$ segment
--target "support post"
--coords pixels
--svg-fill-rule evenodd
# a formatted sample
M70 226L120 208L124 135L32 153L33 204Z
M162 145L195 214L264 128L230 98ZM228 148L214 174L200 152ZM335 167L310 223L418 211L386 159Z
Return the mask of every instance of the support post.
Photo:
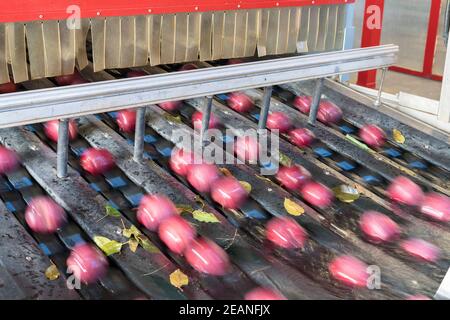
M144 153L144 147L145 125L145 118L146 108L144 107L138 107L136 113L135 135L134 144L134 161L139 163L142 162Z
M201 135L202 146L206 138L206 132L209 128L209 124L211 116L212 104L213 97L212 96L208 96L204 98L204 104L202 120Z
M364 16L362 30L361 48L376 46L380 45L381 41L382 25L384 9L384 0L366 0L365 3ZM376 87L377 77L377 70L369 70L369 71L358 72L358 78L357 85L363 86L374 89Z
M68 160L68 155L69 133L69 119L60 119L59 122L58 132L57 153L57 176L60 178L64 178L67 176L68 168L67 170Z
M319 109L324 82L324 78L321 78L316 80L316 84L312 103L311 104L308 123L313 126L315 126L317 115Z
M353 4L347 4L346 7L346 20L344 32L343 45L343 50L354 49L355 33L354 18L355 8L355 4L351 3ZM350 75L348 74L342 74L340 77L340 81L343 82L349 82L350 80Z
M260 131L266 129L266 124L270 107L270 103L272 95L273 89L272 85L264 88L264 93L262 103L262 107L260 112L260 116L258 126L258 131Z
M450 41L447 47L446 60L445 65L442 85L441 94L438 112L438 120L439 120L445 123L450 123Z
M374 106L377 107L381 106L382 103L381 102L383 86L387 71L387 68L383 68L382 71L382 73L380 81L380 85L379 85L377 97L374 103Z

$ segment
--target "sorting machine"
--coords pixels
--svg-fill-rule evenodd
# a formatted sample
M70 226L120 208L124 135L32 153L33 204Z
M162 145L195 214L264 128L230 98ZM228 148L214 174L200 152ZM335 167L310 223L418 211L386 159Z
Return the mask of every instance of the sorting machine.
M374 69L385 70L396 62L398 46L392 45L342 51L345 34L345 9L352 0L228 1L137 1L131 6L128 1L29 1L0 2L0 83L16 82L18 92L0 94L0 143L18 154L22 163L16 171L0 175L0 298L13 299L243 299L246 293L257 287L271 288L289 299L373 299L450 298L446 274L449 267L450 243L448 223L429 220L414 208L399 206L388 200L386 188L397 176L406 176L426 191L450 196L450 150L448 136L417 127L413 120L395 113L382 104L381 93L375 102L337 81L339 75ZM171 171L168 160L178 143L173 134L176 129L201 140L212 115L219 120L224 144L229 143L224 130L265 129L268 114L275 111L286 113L295 127L308 128L318 138L309 148L299 149L284 136L280 137L277 163L299 165L307 169L317 181L334 190L347 185L359 195L350 201L337 200L327 209L308 204L299 194L282 187L273 176L260 176L261 164L221 165L222 170L251 186L248 200L237 210L228 210L216 204L208 194L196 192L184 178ZM216 223L197 221L189 213L182 216L196 226L198 233L212 240L225 250L231 261L230 271L224 276L207 275L191 267L182 256L169 251L155 233L145 229L136 219L136 210L144 194L164 194L178 205L208 212L215 217ZM123 229L135 225L149 242L135 251L124 245L120 252L108 256L109 272L95 283L75 285L65 262L72 249L81 243L93 243L98 235L125 244ZM397 243L375 244L364 237L358 226L359 217L368 210L379 211L395 220L402 229L401 240L419 238L434 244L441 251L438 259L426 263L406 254ZM35 233L27 225L23 214L31 199L47 194L67 212L68 223L54 234ZM344 285L331 276L328 265L334 258L348 255L358 258L382 276L378 286L357 288ZM303 249L288 250L275 247L265 240L264 228L268 220L280 216L290 216L307 231L308 239ZM115 157L116 167L103 175L92 176L80 167L79 158L90 147L106 149ZM357 130L368 123L384 128L389 141L379 150L372 150L357 140ZM344 116L340 122L329 126L315 120L322 99L330 100L342 109ZM256 105L241 115L227 107L230 92L243 91ZM116 123L117 111L136 108L135 133L120 131ZM55 77L72 74L76 67L87 84L58 87ZM293 107L294 98L300 95L312 96L311 112L305 115ZM45 133L43 122L59 120L58 142L51 141ZM203 112L201 136L194 133L190 118L195 111ZM180 269L190 280L179 290L170 277ZM178 110L169 113L156 105L168 101L183 101ZM69 119L75 119L79 129L78 139L69 141ZM293 201L305 211L291 216L286 208L286 198ZM178 71L185 62L194 63L195 70ZM128 71L141 71L142 77L126 78ZM236 64L226 64L228 58L244 58ZM109 215L106 208L114 208L117 214ZM400 132L404 139L399 140L393 132Z

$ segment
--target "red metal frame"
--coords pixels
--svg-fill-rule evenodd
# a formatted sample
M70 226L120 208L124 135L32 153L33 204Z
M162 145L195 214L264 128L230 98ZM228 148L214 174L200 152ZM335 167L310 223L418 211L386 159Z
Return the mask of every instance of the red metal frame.
M302 6L315 5L345 4L354 2L356 0L239 0L146 0L40 0L0 0L0 22L22 22L40 20L44 20L67 19L73 12L67 12L67 8L74 5L79 6L82 18L105 16L121 16L174 13L181 12L197 12L228 10Z
M423 64L422 70L419 71L399 66L393 66L389 68L390 70L437 81L442 81L443 77L433 73L433 67L435 55L440 15L441 0L431 0L429 19ZM366 4L362 40L361 46L364 47L378 45L381 43L381 30L369 30L366 28L366 22L368 17L367 12L367 7L380 1L382 6L384 4L384 0L366 0ZM376 70L358 73L358 85L374 88L376 85Z
M382 26L382 22L384 10L384 0L366 0L364 12L364 16L362 30L362 36L361 47L367 47L376 46L380 45L381 41L381 36L382 28L378 28L370 29L367 22L373 13L368 10L371 6L378 6L381 11L381 23L380 27ZM377 70L372 70L370 71L360 72L358 75L358 79L357 84L363 86L371 88L375 88L376 86Z

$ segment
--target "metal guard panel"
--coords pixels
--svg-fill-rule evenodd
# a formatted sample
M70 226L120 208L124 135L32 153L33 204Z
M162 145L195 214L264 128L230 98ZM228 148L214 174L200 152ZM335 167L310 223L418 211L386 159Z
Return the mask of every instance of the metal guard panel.
M135 0L133 1L125 0L16 0L14 1L0 1L0 22L19 22L63 19L67 19L78 13L75 6L79 7L79 12L82 18L104 17L111 16L129 16L155 14L164 14L184 12L201 12L227 10L252 9L257 9L282 7L314 6L352 3L356 0L278 0L274 1L264 0L231 0L227 1L215 0L186 0L182 1L176 0Z

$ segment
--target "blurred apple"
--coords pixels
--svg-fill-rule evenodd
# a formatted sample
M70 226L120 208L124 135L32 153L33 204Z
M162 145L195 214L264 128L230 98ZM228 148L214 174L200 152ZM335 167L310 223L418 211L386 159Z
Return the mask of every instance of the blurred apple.
M25 219L28 225L34 232L47 234L56 232L60 228L66 223L67 219L66 213L63 208L59 206L56 202L49 197L45 196L40 196L32 199L25 212Z
M167 219L178 214L177 208L170 199L163 195L157 195L147 195L143 197L138 208L137 214L137 218L139 222L151 231L156 231L162 222Z

